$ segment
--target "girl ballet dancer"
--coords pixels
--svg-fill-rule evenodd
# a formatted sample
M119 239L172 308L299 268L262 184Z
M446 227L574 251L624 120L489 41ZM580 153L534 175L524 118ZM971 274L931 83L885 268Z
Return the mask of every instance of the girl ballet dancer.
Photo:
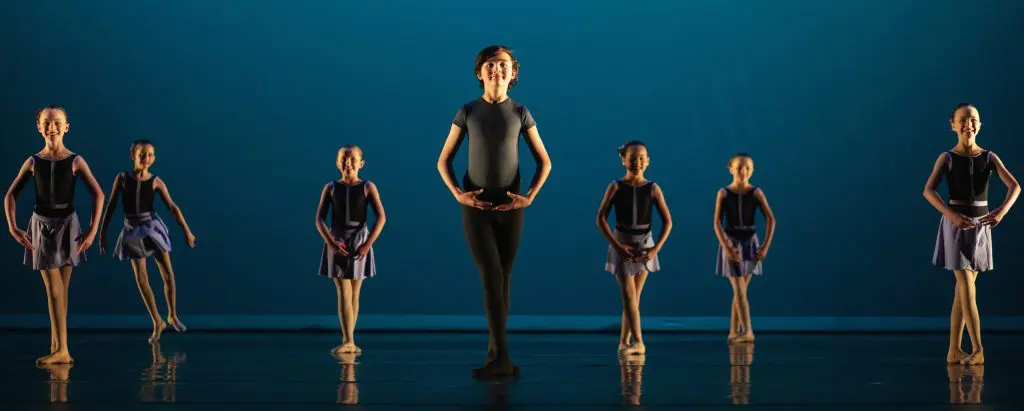
M66 110L58 106L47 106L37 112L37 128L45 143L44 149L24 162L5 196L5 211L10 233L25 249L24 264L41 272L47 295L51 335L50 353L36 361L43 364L73 363L67 343L67 325L68 293L72 270L86 259L85 251L92 245L96 235L104 196L84 158L67 149L62 141L69 128ZM93 210L88 232L83 235L74 205L76 177L81 177L93 198ZM36 193L35 206L26 231L19 229L16 222L16 199L27 182L34 177Z
M750 178L754 170L754 163L752 157L745 153L739 153L729 159L728 168L733 177L733 181L717 193L714 215L714 230L719 243L717 256L716 273L729 279L733 290L733 297L730 318L729 342L741 343L754 341L747 290L752 275L762 275L762 262L766 256L774 235L776 222L763 190L750 184ZM760 245L755 226L755 215L759 208L766 220L766 234L764 243Z
M372 246L380 235L386 221L386 216L377 187L371 182L359 179L358 172L364 166L363 151L356 145L346 145L337 152L336 164L342 175L340 179L326 184L322 191L316 217L317 230L325 243L322 254L319 274L332 279L336 287L339 319L342 333L342 344L332 350L332 354L360 353L361 349L355 343L355 328L359 310L359 298L362 280L375 276L375 264ZM366 229L367 209L371 204L376 217L372 230ZM329 226L327 220L329 210L332 215Z
M125 216L123 229L119 235L112 254L119 260L130 260L137 285L153 323L153 331L149 339L150 344L157 342L169 323L177 332L186 332L186 327L180 320L177 312L175 279L170 257L171 245L168 228L155 211L155 198L158 193L185 233L187 244L194 249L196 239L190 230L179 207L172 200L165 182L160 178L151 174L149 170L155 161L155 147L149 140L137 140L130 146L130 155L134 165L131 171L117 174L110 192L110 200L107 204L100 233L101 254L106 250L106 232L111 218L117 207L117 199L121 197ZM154 255L163 282L165 299L168 311L167 323L161 319L148 278L146 259Z
M462 106L456 113L438 160L437 168L447 188L461 206L464 234L481 278L489 333L487 361L484 366L473 370L474 376L480 378L502 377L516 375L518 370L509 357L506 332L510 293L510 278L523 227L524 209L532 204L550 174L551 162L537 130L536 123L528 108L508 97L508 90L517 84L519 65L508 46L488 46L477 55L474 68L480 86L484 91L482 96ZM520 195L518 137L523 135L537 166L531 186L524 195ZM469 142L469 157L468 168L460 188L457 184L452 161L466 135Z
M623 308L622 321L618 351L624 354L645 354L646 350L642 336L639 308L640 296L648 274L660 270L660 263L657 255L665 243L672 228L672 219L660 186L644 177L644 173L649 165L648 149L643 142L633 140L618 148L622 164L626 169L626 174L622 179L612 182L607 188L598 211L597 226L609 244L605 270L615 275L620 287ZM654 205L659 210L663 223L657 242L652 238L651 225ZM614 234L606 220L614 207L616 224Z
M976 137L982 126L977 108L964 102L955 108L949 120L953 132L957 133L958 145L939 156L927 181L923 194L930 204L942 214L933 257L933 265L953 271L955 278L955 293L951 311L950 336L947 363L959 363L969 365L984 364L984 357L979 314L976 301L975 281L979 273L994 269L991 230L999 224L1015 202L1021 190L1018 183L997 155L976 145ZM988 183L994 170L1007 187L1007 193L1002 205L990 212L988 206ZM936 190L943 176L947 181L949 201L944 203ZM972 353L968 356L961 347L965 325L971 341Z

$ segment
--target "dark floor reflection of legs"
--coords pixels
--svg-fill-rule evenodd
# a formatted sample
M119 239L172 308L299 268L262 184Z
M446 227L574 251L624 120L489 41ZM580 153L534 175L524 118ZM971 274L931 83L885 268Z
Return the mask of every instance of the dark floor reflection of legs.
M395 411L408 409L485 411L491 406L555 411L628 409L685 410L719 409L743 402L760 409L808 411L818 408L857 411L953 409L982 406L992 409L1024 409L1016 371L1024 367L1024 333L997 333L987 336L987 354L999 358L998 364L972 368L954 363L946 377L946 364L935 363L935 352L919 348L949 343L947 333L893 334L776 334L756 344L726 344L718 334L668 333L657 335L659 350L640 368L642 356L621 359L608 350L609 334L517 334L515 340L522 349L515 359L521 367L537 370L512 384L465 379L466 368L476 365L472 354L486 342L486 334L454 333L367 333L362 343L378 348L340 363L325 350L337 338L335 333L186 333L162 340L160 349L142 342L137 333L79 332L76 364L42 367L16 359L33 355L49 330L34 332L3 332L0 374L0 411L70 408L56 411L126 411L160 405L198 411L296 409L312 411L334 407L338 411L368 409ZM753 386L754 360L761 361L757 367L757 387ZM188 363L182 361L174 352L188 351ZM607 331L617 334L618 323Z
M730 373L730 381L732 404L739 405L749 404L750 400L751 370L751 366L753 361L754 347L754 343L734 343L729 345Z
M950 400L950 404L982 404L982 393L984 386L984 377L985 365L980 365L966 366L958 364L949 364L947 367L947 374L949 382ZM965 380L968 381L968 389L965 390L964 384Z
M356 369L358 365L357 359L358 353L335 353L334 356L340 366L340 381L337 388L336 404L355 405L359 403L359 389L356 374Z
M45 370L49 373L49 403L68 403L68 384L70 381L70 369L74 366L71 364L46 364L44 365L39 365L38 368Z
M160 402L171 403L176 402L176 379L178 367L186 358L185 353L174 352L169 358L161 351L160 342L151 343L151 366L146 369L143 376L139 396L141 402ZM163 388L158 400L157 387Z
M483 380L479 380L478 384L485 386L488 400L487 404L480 409L491 410L510 410L509 399L511 388L518 380L518 378L510 377L507 378Z
M646 354L631 355L620 353L619 356L621 392L624 404L637 406L641 405L643 373L643 369L646 363Z

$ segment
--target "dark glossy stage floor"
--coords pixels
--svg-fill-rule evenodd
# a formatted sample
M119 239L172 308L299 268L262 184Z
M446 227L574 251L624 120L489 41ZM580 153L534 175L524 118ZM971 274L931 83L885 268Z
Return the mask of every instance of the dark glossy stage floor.
M75 333L71 344L76 363L72 368L37 369L33 360L48 349L47 333L4 332L0 338L2 397L5 410L50 409L117 411L153 407L146 403L173 403L160 409L337 409L340 403L358 403L358 409L550 409L618 409L631 402L650 409L711 409L744 402L754 408L793 409L952 409L951 403L982 403L982 409L1024 409L1020 373L1024 360L1024 335L991 334L986 336L987 366L970 369L944 366L945 338L941 335L814 335L760 334L755 345L730 348L719 335L652 334L646 337L650 353L620 365L615 335L512 335L514 359L523 370L519 380L496 384L471 380L470 369L481 364L486 336L478 334L363 334L359 339L364 351L352 364L342 364L328 353L339 338L332 334L239 334L167 333L156 351L146 342L146 333Z

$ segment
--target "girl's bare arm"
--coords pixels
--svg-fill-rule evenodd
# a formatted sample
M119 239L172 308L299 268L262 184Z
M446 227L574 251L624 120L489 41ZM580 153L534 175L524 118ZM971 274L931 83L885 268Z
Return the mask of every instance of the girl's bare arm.
M1018 197L1021 191L1020 185L1013 175L1010 172L1000 158L993 153L992 156L994 161L994 165L997 173L1002 182L1007 186L1007 192L1003 203L999 208L1001 213L1006 214L1014 204Z
M174 201L169 193L168 187L164 181L158 177L155 177L154 188L160 195L168 209L174 216L176 220L186 234L191 234L190 228L187 224L182 212Z
M941 154L936 161L931 172L924 188L923 195L930 204L944 216L948 216L954 213L945 203L939 195L937 191L938 184L942 176L943 170L947 165L947 159L946 154Z
M722 201L725 195L723 191L719 190L716 195L713 223L714 231L719 242L722 248L727 250L729 247L724 231L721 225L721 207Z
M106 205L101 222L100 233L101 239L105 237L105 234L110 223L110 219L116 210L118 201L120 194L120 189L124 177L122 173L118 173L116 176L110 191L109 198Z
M379 236L386 222L386 215L378 189L375 184L369 182L367 186L368 194L368 198L371 202L376 218L366 243L372 246Z
M5 213L7 224L11 233L15 233L18 228L16 220L16 199L23 189L25 185L33 175L33 162L30 157L22 165L18 173L11 184L5 195L4 201Z
M774 236L776 225L776 219L763 191L759 187L754 193L760 202L762 207L762 212L764 213L766 221L766 232L765 239L761 247L762 249L766 250L770 248Z
M103 210L105 195L91 171L91 170L84 158L80 156L75 158L75 165L77 169L75 173L81 177L85 183L88 190L93 197L93 204L89 229L89 233L94 236L99 230L99 225Z
M673 224L670 212L662 190L656 183L652 188L653 199L662 218L662 227L657 241L653 248L656 250L661 250L669 235L672 229Z
M322 190L319 203L316 214L316 218L315 222L317 230L325 243L331 244L336 243L331 236L326 220L330 205L330 184L326 184Z
M611 183L607 188L600 204L597 216L597 226L608 243L617 249L622 247L614 236L607 221L611 210L611 201L617 190L617 184Z

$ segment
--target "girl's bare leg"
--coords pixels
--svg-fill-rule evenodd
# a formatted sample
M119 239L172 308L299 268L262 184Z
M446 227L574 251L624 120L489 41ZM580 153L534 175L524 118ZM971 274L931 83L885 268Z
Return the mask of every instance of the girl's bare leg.
M352 308L352 281L338 278L334 278L338 299L338 313L342 336L342 344L334 348L332 352L336 354L355 352L355 346L352 332L354 328L354 314Z
M67 364L73 362L67 343L67 329L66 324L67 316L65 311L66 301L65 289L63 276L60 269L44 270L44 282L49 290L48 297L48 302L49 308L52 313L53 322L51 329L56 328L57 340L57 348L55 352L48 355L37 360L40 364ZM70 280L70 271L68 277Z
M752 328L749 303L747 289L752 276L748 274L738 278L739 289L738 298L738 308L741 315L739 321L744 328L743 333L736 337L732 342L741 343L754 342L754 333Z
M363 281L362 279L355 279L351 280L350 279L352 291L350 302L351 308L353 314L349 332L350 338L353 343L355 342L355 329L358 321L360 294L361 288ZM354 344L354 353L361 353L361 348Z
M63 301L62 312L65 319L65 325L67 322L69 308L70 288L70 283L74 266L66 265L60 269L61 280L64 292L63 295Z
M51 335L49 356L56 353L58 349L58 342L56 320L56 313L54 310L54 306L50 304L50 301L54 299L54 297L51 292L50 278L51 277L46 270L40 270L46 293ZM38 358L41 360L46 356Z
M69 292L70 286L71 277L73 266L67 265L60 269L62 283L64 290L64 301L63 310L66 316L67 315L68 309Z
M621 353L627 349L630 343L631 338L631 334L629 330L629 319L625 308L623 308L621 314L620 341L617 350Z
M72 266L68 265L60 268L61 278L63 284L65 299L64 298L63 310L65 317L67 316L68 308L69 287L71 278ZM57 339L55 330L52 330L51 335L51 340L50 353L56 352L57 348Z
M622 300L629 326L630 336L634 342L622 353L631 355L638 354L645 354L646 349L643 341L639 308L639 303L635 280L627 276L621 275L617 275L620 286Z
M632 333L627 325L628 323L627 314L625 310L622 311L622 325L620 335L620 340L619 351L622 351L628 347L631 343ZM638 305L642 294L643 288L649 273L646 271L643 272L632 277L636 290Z
M733 291L733 297L731 301L730 316L730 326L727 341L731 342L739 336L741 314L739 310L739 295L741 292L740 277L734 276L728 276L729 281Z
M349 339L347 334L346 319L344 315L345 310L344 303L344 293L345 288L343 284L343 280L339 278L332 278L332 281L336 287L337 300L336 304L337 313L339 321L340 330L342 335L342 343L332 349L332 354L340 354L345 352L342 349L344 345Z
M961 276L955 276L956 280L954 290L954 294L951 311L950 322L949 347L946 360L948 364L959 364L963 359L967 358L967 354L962 350L962 341L965 328L965 321L960 301L961 290L964 286Z
M167 322L178 332L184 332L188 329L180 320L178 315L176 301L176 289L175 278L169 252L163 252L156 255L156 260L161 277L163 281L165 300L168 311L168 317Z
M962 364L973 365L984 364L984 356L981 336L980 317L976 300L976 296L975 281L978 273L970 271L955 271L954 274L957 275L958 281L963 281L964 286L960 291L960 302L969 337L972 345L972 353L961 361Z
M162 320L156 304L154 294L149 283L147 267L145 258L131 259L131 264L135 275L135 279L143 301L150 316L153 324L153 332L148 340L150 344L158 342L167 324Z
M742 334L745 330L746 328L744 324L740 322L741 316L741 314L739 310L739 305L738 303L733 306L733 310L735 313L737 320L737 328L736 330L737 334Z
M631 331L630 317L627 309L627 305L624 301L621 316L620 339L617 350L620 354L628 350L631 340ZM622 276L614 275L620 287L620 292L624 295L626 285L623 283Z

